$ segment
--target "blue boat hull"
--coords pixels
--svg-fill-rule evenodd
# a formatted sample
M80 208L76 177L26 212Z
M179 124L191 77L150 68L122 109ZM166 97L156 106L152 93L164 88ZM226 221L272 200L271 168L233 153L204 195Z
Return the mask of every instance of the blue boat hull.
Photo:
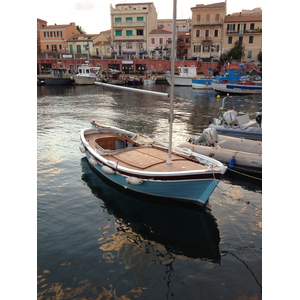
M159 197L169 198L173 200L195 203L202 205L206 202L218 184L219 180L211 178L183 180L145 180L139 185L132 185L126 181L127 176L121 174L115 173L110 175L104 172L102 166L98 164L94 165L89 160L90 165L100 174L116 184L126 189L143 194ZM88 151L86 153L88 160L92 157Z
M226 93L243 94L251 94L262 93L262 86L260 85L252 85L242 84L228 83L224 83L214 82L213 81L212 86L215 91Z

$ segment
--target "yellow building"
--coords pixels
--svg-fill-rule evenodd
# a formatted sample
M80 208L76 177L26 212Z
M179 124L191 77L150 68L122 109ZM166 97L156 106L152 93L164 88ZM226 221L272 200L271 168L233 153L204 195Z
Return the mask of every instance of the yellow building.
M101 58L106 57L111 57L111 43L104 35L100 33L101 34L77 34L73 36L67 41L69 52L71 54L76 54L76 56L80 55L88 59L92 56L96 56Z
M242 10L242 12L232 14L225 17L224 28L224 35L223 52L228 52L234 45L238 41L240 45L244 47L244 52L245 56L242 58L242 62L248 62L252 60L257 60L257 56L262 49L262 10L259 8L251 10Z
M132 3L116 4L115 8L111 5L110 9L111 19L111 31L113 50L113 54L118 55L124 55L125 57L132 58L148 53L147 44L147 39L149 34L152 30L157 28L157 14L155 6L151 1L147 3Z
M222 50L223 34L223 26L226 13L226 2L217 3L206 5L202 4L198 4L194 7L191 8L192 13L191 28L191 56L200 60L206 61L210 61L213 59L219 59L220 54Z

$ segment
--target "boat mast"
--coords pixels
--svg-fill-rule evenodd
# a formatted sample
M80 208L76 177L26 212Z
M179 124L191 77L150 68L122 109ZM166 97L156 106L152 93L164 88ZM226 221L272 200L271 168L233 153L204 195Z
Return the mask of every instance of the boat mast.
M175 49L176 43L176 20L177 4L177 0L173 0L173 16L172 33L172 37L171 58L171 77L170 98L170 106L169 127L169 142L168 157L167 164L172 164L172 158L171 160L172 152L172 140L173 124L174 96L174 83L175 65L175 61L176 51L175 53L176 47Z

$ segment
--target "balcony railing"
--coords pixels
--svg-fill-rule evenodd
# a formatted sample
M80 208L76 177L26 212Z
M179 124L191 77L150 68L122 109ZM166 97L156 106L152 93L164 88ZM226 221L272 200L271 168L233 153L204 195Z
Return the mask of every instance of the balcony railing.
M142 21L138 21L140 22L114 22L113 25L114 28L119 28L136 27L145 27L146 25L146 23Z
M236 35L235 34L237 35L244 34L262 34L262 29L258 28L260 29L246 30L228 30L227 29L226 34Z

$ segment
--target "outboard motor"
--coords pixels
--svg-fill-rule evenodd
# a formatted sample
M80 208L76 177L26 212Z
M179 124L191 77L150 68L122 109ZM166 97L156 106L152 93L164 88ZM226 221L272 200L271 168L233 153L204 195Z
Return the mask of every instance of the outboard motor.
M203 131L202 136L203 134L208 145L210 145L214 146L218 141L218 136L217 132L215 128L208 128Z
M237 112L233 110L232 110L225 112L223 115L224 121L227 122L228 125L231 125L236 123Z
M217 132L215 128L207 128L206 130L205 128L199 138L190 138L188 142L195 145L210 145L214 146L217 142L218 140L218 136Z

